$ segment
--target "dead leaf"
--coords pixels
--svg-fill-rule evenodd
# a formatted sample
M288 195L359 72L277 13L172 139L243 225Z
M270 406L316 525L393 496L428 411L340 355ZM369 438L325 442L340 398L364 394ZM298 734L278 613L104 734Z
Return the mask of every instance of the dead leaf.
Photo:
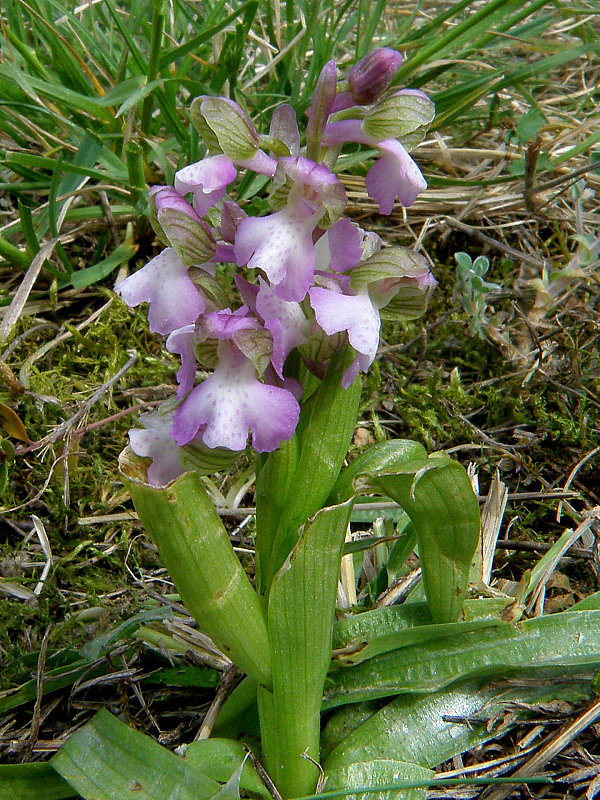
M24 424L14 410L5 404L0 402L0 417L2 424L2 426L8 435L25 442L32 442L26 431Z

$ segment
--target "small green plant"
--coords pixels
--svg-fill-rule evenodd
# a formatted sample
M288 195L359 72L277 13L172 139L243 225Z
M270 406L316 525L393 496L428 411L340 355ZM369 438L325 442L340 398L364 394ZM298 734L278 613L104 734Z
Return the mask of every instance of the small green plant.
M488 302L488 295L492 292L496 292L502 289L500 285L486 281L484 277L489 270L489 259L485 256L479 256L473 261L467 253L458 251L455 255L456 265L456 293L468 315L469 321L469 328L472 334L485 339L485 327L487 323L486 313Z

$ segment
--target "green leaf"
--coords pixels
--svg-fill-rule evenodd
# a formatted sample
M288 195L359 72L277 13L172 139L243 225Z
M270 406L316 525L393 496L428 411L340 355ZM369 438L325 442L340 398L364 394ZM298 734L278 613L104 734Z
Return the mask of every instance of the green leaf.
M373 709L372 704L356 704L362 710L363 721L353 711L354 706L345 706L335 713L325 729L325 735L334 747L325 764L326 770L338 763L351 763L360 759L391 758L412 762L432 768L447 760L495 737L497 732L489 723L502 718L503 731L507 723L504 711L509 708L515 725L536 712L532 704L559 701L577 703L589 698L592 679L591 673L577 676L549 676L521 680L513 685L507 682L501 683L464 682L432 694L399 696L380 709ZM348 725L345 718L349 715L350 731L345 735Z
M328 505L343 502L348 499L355 493L354 481L360 474L366 474L390 472L407 463L426 458L426 449L419 443L411 440L396 439L388 441L377 443L362 452L346 467L342 471L328 499Z
M53 769L50 763L33 763L29 764L0 765L0 800L64 800L78 796L77 792Z
M257 682L246 676L235 688L225 701L218 715L213 731L214 735L220 737L225 736L232 739L238 739L241 733L247 733L251 731L259 736L259 729L257 699Z
M241 742L225 739L211 738L197 741L190 744L185 748L184 757L186 761L221 782L225 783L230 780L240 765L244 761L239 780L240 788L267 798L271 796L250 761L246 760L247 750Z
M573 613L565 612L525 621L517 626L491 627L433 640L419 647L407 647L377 656L356 666L330 674L326 682L324 697L324 709L332 708L348 702L359 702L407 692L433 692L462 679L492 678L499 679L523 670L554 668L562 670L600 667L600 611L590 610Z
M396 474L377 474L366 480L366 486L394 499L401 505L411 518L417 537L425 591L433 620L439 623L455 621L460 614L469 579L469 570L479 537L479 505L464 467L444 456L434 454L427 459L409 463L395 470Z
M458 636L467 632L493 626L509 625L497 618L474 619L468 622L461 622L437 624L433 623L427 604L423 603L411 603L406 605L385 607L358 614L339 620L334 627L333 648L340 651L333 664L354 665L380 654L403 647L422 646L435 639Z
M257 585L260 593L264 594L267 588L262 564L268 565L274 538L281 516L286 505L288 495L297 465L298 455L298 438L295 433L289 440L281 443L278 449L264 457L259 455L262 465L257 468L255 493L256 513L256 533L255 548Z
M193 666L182 668L165 668L153 673L142 679L142 683L147 684L183 687L208 688L215 688L219 685L220 675L217 670Z
M303 754L307 754L317 761L319 757L320 713L322 691L330 660L333 619L343 543L351 508L351 500L342 505L325 508L308 521L290 555L275 577L270 593L268 613L268 629L273 661L273 676L272 727L277 740L264 742L268 770L283 796L291 797L312 792L317 782L318 770Z
M85 674L89 679L108 672L110 667L106 664L90 672L90 662L86 659L81 659L45 672L43 685L44 697L51 692L70 687ZM34 678L17 688L0 693L0 714L34 700L37 693L37 683Z
M51 760L52 767L87 800L175 800L209 800L217 795L221 788L219 783L201 772L198 768L172 753L147 736L133 730L103 709L86 725L75 733Z
M156 545L183 602L200 627L243 671L265 684L270 685L270 658L265 615L260 601L234 551L228 534L210 499L199 474L195 472L187 472L166 487L156 488L145 483L145 461L135 458L128 448L121 454L120 463L138 514L146 531Z
M128 262L137 251L139 246L135 243L130 241L126 241L121 244L106 258L92 266L77 271L72 274L70 280L71 285L77 289L83 288L98 282L108 276L116 269L124 263Z
M84 645L79 652L84 657L93 661L108 653L117 645L132 638L139 626L152 621L172 620L174 616L172 609L163 605L155 605L130 617L123 622L98 635Z
M414 764L390 759L376 759L368 760L362 758L352 763L339 763L326 771L325 792L337 790L359 790L343 796L349 800L386 800L424 800L426 793L426 785L435 776L432 771ZM405 784L412 784L423 782L423 788L401 788L397 790L389 789L389 786L397 783L401 787ZM360 789L368 788L372 790L381 786L380 791L361 792Z

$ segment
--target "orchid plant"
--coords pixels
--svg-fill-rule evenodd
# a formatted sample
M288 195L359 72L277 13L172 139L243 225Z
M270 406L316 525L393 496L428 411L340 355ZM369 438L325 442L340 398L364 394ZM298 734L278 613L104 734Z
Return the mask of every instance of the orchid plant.
M485 708L496 715L495 694L483 680L498 665L513 668L533 664L580 668L598 663L597 637L581 633L597 629L596 610L510 626L533 584L516 599L487 591L477 556L480 510L466 469L442 452L428 455L417 441L382 441L346 460L358 417L361 381L377 354L381 319L416 320L423 315L436 282L425 257L405 247L389 245L345 216L347 196L334 168L345 143L367 145L366 158L377 158L366 174L366 190L385 216L397 201L409 207L427 184L408 150L423 138L435 112L431 100L417 89L388 90L402 59L399 53L383 47L360 59L341 81L334 61L325 64L316 85L303 137L292 106L282 103L273 113L268 134L260 134L238 103L223 97L197 97L190 117L210 154L176 172L174 185L150 189L151 223L166 249L115 287L129 307L149 303L149 330L166 337L166 349L181 358L176 394L155 411L142 415L121 458L121 470L142 523L157 547L183 604L202 630L245 676L222 705L210 737L188 744L181 758L102 712L74 736L51 761L52 768L87 800L239 798L240 790L269 798L304 798L320 791L357 797L423 798L434 766L493 735L487 725L460 725L442 715L464 718ZM206 476L227 468L248 448L256 452L256 521L254 582L243 568L206 487ZM373 543L387 553L373 586L386 589L387 598L372 606L356 604L353 549L345 540L353 512L366 500L396 501L396 525ZM270 179L269 214L253 217L235 197L235 181L249 172ZM416 549L423 578L406 604L392 605L405 560ZM221 281L224 265L234 265L235 303ZM468 582L478 577L484 596L467 598ZM471 680L468 686L435 695L460 678ZM565 652L562 638L566 630L578 633ZM544 694L537 685L525 698L533 702ZM538 653L539 627L545 627L544 648ZM321 712L332 712L323 730Z
M435 114L433 104L423 91L405 89L383 96L402 61L400 53L383 47L362 58L340 82L333 60L323 66L308 113L304 148L294 109L284 103L274 110L268 135L261 135L239 105L225 97L198 97L191 106L191 119L211 154L175 173L174 187L156 186L150 190L152 226L167 249L115 287L130 307L149 302L149 329L166 337L166 349L181 357L176 396L157 411L141 416L141 426L130 431L130 449L121 460L139 515L158 546L181 597L200 626L251 680L258 703L264 765L282 796L291 797L313 792L319 777L320 705L329 664L340 560L356 487L341 469L357 420L361 372L367 372L378 350L381 317L416 320L423 314L436 283L426 258L405 247L385 246L377 234L364 231L345 214L348 197L333 168L345 142L367 145L380 153L366 175L366 188L382 214L390 214L396 200L409 207L427 184L407 149L422 139ZM242 570L199 477L229 463L247 447L248 439L258 455L257 480L256 589ZM423 461L421 447L403 442L372 449L362 475L419 460L411 475L448 464L446 460ZM268 216L251 216L233 198L232 187L240 172L249 171L271 178ZM433 600L441 617L457 615L465 586L466 570L449 584L452 602ZM239 301L231 308L217 276L223 263L237 265L234 279ZM478 534L471 518L462 561L468 565ZM476 516L476 500L469 490L469 500Z

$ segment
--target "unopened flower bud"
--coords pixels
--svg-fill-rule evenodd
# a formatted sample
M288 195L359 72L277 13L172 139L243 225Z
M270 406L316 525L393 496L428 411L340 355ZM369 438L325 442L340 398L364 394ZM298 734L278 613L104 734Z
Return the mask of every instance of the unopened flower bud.
M389 85L401 64L403 59L402 55L397 51L388 47L384 47L373 50L357 62L351 69L347 78L350 88L352 99L357 105L365 105L376 101Z

